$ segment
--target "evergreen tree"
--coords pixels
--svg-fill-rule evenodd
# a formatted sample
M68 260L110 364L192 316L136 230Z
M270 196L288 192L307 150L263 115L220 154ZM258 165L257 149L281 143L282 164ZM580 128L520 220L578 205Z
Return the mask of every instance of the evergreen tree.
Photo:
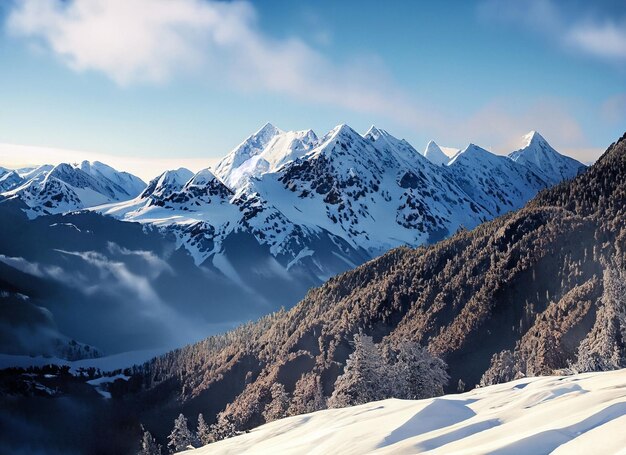
M287 411L289 404L289 397L282 383L276 382L272 384L271 391L272 401L268 404L263 412L263 416L267 422L280 419L287 416Z
M144 430L143 436L140 449L137 455L161 455L162 451L162 447L158 444L149 431L145 431L142 425L142 430Z
M232 437L238 434L236 426L231 415L224 412L218 414L217 420L210 428L212 441L218 441Z
M297 415L309 413L324 409L326 405L320 378L315 372L310 372L302 375L302 376L295 386L293 396L288 411L288 415Z
M372 337L360 334L354 336L354 351L348 358L343 374L336 379L334 391L328 402L329 407L336 408L361 404L386 398L386 375L382 357L377 347L373 342Z
M181 413L177 419L175 419L174 426L168 438L169 441L168 446L172 454L186 449L194 443L194 435L189 429L186 417Z
M603 279L603 286L604 290L601 305L597 312L596 321L593 328L579 346L577 361L572 367L575 372L605 371L626 367L626 273L619 267L612 266L605 269Z
M206 445L213 442L210 427L206 422L201 412L198 417L198 422L197 429L196 438L200 445Z
M420 399L443 395L443 387L447 384L449 377L446 371L446 365L444 361L431 355L426 349L415 342L403 341L397 347L395 351L395 363L389 366L390 376L389 385L391 389L388 395L403 399Z

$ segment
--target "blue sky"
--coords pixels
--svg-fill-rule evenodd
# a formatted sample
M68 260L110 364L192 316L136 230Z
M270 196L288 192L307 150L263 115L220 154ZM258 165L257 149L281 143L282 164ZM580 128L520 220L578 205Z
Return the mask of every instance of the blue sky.
M417 2L268 0L252 3L193 0L12 0L2 3L0 49L0 143L33 145L154 159L192 159L209 161L223 155L268 120L283 129L313 129L321 135L340 122L364 132L371 123L407 139L420 150L431 137L443 145L461 147L472 141L501 154L514 148L519 136L532 129L540 131L557 149L589 162L626 130L626 5L623 1L591 2L535 0L511 2L497 0Z

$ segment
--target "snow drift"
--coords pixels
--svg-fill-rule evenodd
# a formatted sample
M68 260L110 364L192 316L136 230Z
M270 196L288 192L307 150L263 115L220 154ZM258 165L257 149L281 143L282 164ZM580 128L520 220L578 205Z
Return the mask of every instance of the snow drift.
M579 374L573 376L524 378L511 382L477 389L466 393L416 401L391 399L348 408L327 410L271 422L245 434L184 453L191 455L213 454L272 453L344 454L391 453L517 454L522 453L545 454L587 453L602 454L626 453L626 434L623 430L626 423L626 369L608 372Z

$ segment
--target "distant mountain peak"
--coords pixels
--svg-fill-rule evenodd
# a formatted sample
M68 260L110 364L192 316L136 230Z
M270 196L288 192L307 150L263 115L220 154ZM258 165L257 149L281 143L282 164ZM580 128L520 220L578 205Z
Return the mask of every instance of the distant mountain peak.
M530 131L530 132L523 136L523 143L525 144L524 147L527 147L534 143L547 143L547 142L543 136L538 132L534 130Z
M375 125L371 125L363 137L370 137L374 139L377 139L381 137L393 137L389 132L383 129L376 127Z
M181 168L171 170L167 170L161 174L160 179L163 182L176 182L182 185L182 184L186 183L189 179L193 177L193 172L186 168L180 167Z
M447 156L435 141L430 140L425 149L423 155L430 161L434 164L439 165L446 164L450 161L450 157Z
M200 171L193 176L185 185L194 185L198 186L205 185L208 183L219 179L207 168Z
M188 169L182 167L174 170L167 170L149 182L148 185L140 195L139 198L146 198L155 195L163 196L179 190L182 188L185 183L193 177L193 172Z
M255 132L252 136L256 136L258 137L263 136L267 137L268 136L272 137L276 135L285 132L275 126L271 123L270 122L266 122L260 129Z
M215 175L231 189L236 189L242 187L250 177L257 177L263 173L273 171L287 162L298 158L309 152L318 141L317 135L311 129L299 131L282 131L268 122L258 131L249 137L228 154L213 168Z
M468 159L490 159L498 156L475 144L471 143L467 147L456 154L448 163L449 167L461 160Z
M522 137L523 147L509 154L509 158L519 164L523 164L531 168L549 183L554 184L566 179L572 178L579 174L586 166L574 159L563 155L558 152L549 144L545 138L535 131L531 131Z
M329 133L330 137L345 136L345 135L352 136L356 136L363 137L346 123L341 123L333 128Z

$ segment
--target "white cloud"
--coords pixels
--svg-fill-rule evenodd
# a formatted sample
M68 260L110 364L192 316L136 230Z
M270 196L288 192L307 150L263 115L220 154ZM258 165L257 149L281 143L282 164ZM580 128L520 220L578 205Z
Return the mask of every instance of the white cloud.
M122 85L138 82L158 82L167 80L173 73L184 67L193 66L194 62L203 58L202 42L218 43L227 40L249 21L251 14L250 8L243 3L223 4L210 4L197 0L19 0L8 19L9 30L17 35L39 39L74 70L100 70Z
M549 137L581 138L580 129L573 117L559 109L537 110L537 115L513 112L505 107L492 114L493 104L488 104L466 118L459 118L454 111L419 104L400 88L377 55L368 55L338 63L297 37L275 40L258 27L256 9L248 2L221 2L209 0L17 0L8 18L8 30L15 35L39 43L75 71L99 71L122 86L145 83L163 83L177 77L193 75L246 92L268 92L307 102L327 105L388 118L395 124L420 132L425 131L451 141L469 140L503 151L520 135L532 129L540 130ZM487 17L510 20L558 38L560 43L598 54L598 37L591 32L594 22L586 21L584 33L567 24L556 4L548 0L530 0L522 2L491 0L482 4L481 13ZM152 159L128 158L39 148L38 153L48 159L32 159L31 163L74 161L97 159L148 180L168 168L183 166L196 170L210 166L216 160ZM0 144L0 165L21 159L16 151ZM612 58L620 55L620 34L618 29L609 53ZM316 31L328 32L321 27L311 26L306 35L313 37ZM564 125L558 126L555 119L564 119ZM555 111L557 116L545 115Z
M566 40L572 45L587 53L606 59L626 62L626 20L624 23L618 26L615 22L593 23L581 24L573 27L567 32Z
M340 63L334 62L299 38L275 39L263 33L257 25L256 12L250 3L194 0L19 0L8 18L8 30L15 35L35 40L76 71L96 70L103 73L121 85L164 82L182 73L194 72L198 75L245 90L273 92L310 102L335 106L361 112L380 114L405 125L428 122L429 115L416 109L406 94L399 90L376 55Z
M480 16L490 21L494 20L507 22L529 28L546 36L555 41L562 47L611 62L617 64L626 64L626 17L615 17L599 14L594 10L594 2L588 2L585 9L571 4L574 15L569 11L565 11L562 6L552 0L524 0L520 1L498 0L484 0L479 6L478 11Z

